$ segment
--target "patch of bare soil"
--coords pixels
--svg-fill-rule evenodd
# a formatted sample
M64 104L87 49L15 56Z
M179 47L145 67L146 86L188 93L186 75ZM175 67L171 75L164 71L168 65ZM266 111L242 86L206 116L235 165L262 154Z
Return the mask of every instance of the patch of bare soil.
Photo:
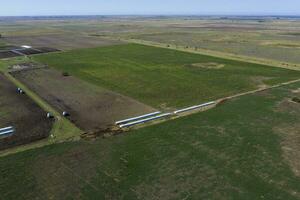
M256 85L257 85L259 89L263 89L268 87L268 85L263 82L270 79L269 77L259 76L254 76L256 77L251 77L252 82Z
M291 92L296 94L300 94L300 88L296 89L291 91Z
M282 140L281 144L283 152L283 155L285 159L291 167L294 173L298 176L300 176L300 123L295 123L291 124L287 124L281 125L274 127L274 131L278 133L281 136ZM299 116L300 110L300 106L299 104L294 102L289 98L285 98L285 99L278 103L276 107L276 111L279 112L287 112L296 116Z
M295 174L296 175L300 177L300 125L299 123L297 124L289 125L277 127L276 126L275 131L279 133L282 137L282 142L281 144L283 152L283 155L285 159L291 167L291 168Z
M194 67L195 67L207 69L220 69L226 66L224 65L226 64L222 64L213 62L210 62L206 63L194 63L189 66Z
M0 139L0 150L20 145L29 143L34 141L48 137L50 133L52 127L53 121L46 118L46 113L28 97L26 95L17 93L16 87L2 74L0 74L0 89L1 93L0 98L0 128L11 126L15 127L15 133L11 136L4 138Z
M10 72L17 71L26 70L30 70L34 69L43 68L47 66L39 64L37 65L36 63L30 62L26 62L28 63L21 63L14 65L10 66L9 69Z
M287 112L291 114L299 114L300 112L300 108L299 103L297 103L293 101L289 98L285 98L284 100L278 103L275 109L276 111L281 112Z
M113 92L88 83L72 76L63 76L63 73L49 68L41 68L39 69L29 70L14 72L12 75L22 82L60 112L66 111L70 114L69 119L83 130L91 132L102 130L104 130L112 126L114 122L122 119L155 111L155 109L130 98Z

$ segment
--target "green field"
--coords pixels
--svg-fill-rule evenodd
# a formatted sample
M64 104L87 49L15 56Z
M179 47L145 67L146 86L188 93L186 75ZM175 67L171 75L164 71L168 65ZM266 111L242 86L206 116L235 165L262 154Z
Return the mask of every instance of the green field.
M75 50L66 52L35 56L35 60L49 65L58 69L69 73L92 83L134 98L149 105L159 108L172 108L192 105L246 91L256 89L261 86L265 86L300 78L300 72L260 65L223 59L218 58L166 49L134 44L121 45L91 49ZM202 67L194 67L198 65L203 66L210 63L215 63L223 67L218 69L214 69Z
M300 122L299 104L288 101L295 96L300 97L299 89L300 83L291 85L241 97L227 102L211 110L186 117L130 132L130 133L96 141L83 141L59 144L0 158L0 199L10 200L25 199L132 199L269 199L300 199L300 178L295 175L299 169L299 150L300 141L297 133Z

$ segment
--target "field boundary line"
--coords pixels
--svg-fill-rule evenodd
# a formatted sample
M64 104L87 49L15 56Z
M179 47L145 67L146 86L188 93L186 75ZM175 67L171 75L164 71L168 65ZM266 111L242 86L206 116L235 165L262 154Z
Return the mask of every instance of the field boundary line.
M140 44L150 46L163 48L167 49L171 49L179 51L191 53L198 54L215 57L232 60L250 63L256 64L265 65L272 67L276 67L293 70L300 71L300 64L284 62L282 62L274 60L255 57L251 57L247 56L223 52L200 48L197 47L197 50L195 50L189 47L190 48L185 48L184 46L180 45L176 45L156 42L143 40L131 39L124 39L120 38L122 41L130 43Z

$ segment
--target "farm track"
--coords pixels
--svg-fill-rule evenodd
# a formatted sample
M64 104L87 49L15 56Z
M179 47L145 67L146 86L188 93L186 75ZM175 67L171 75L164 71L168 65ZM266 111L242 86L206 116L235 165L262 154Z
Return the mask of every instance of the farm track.
M283 62L278 61L274 60L259 58L240 55L229 53L227 53L216 51L205 49L197 48L197 50L195 50L191 48L185 48L184 46L176 45L172 45L164 43L160 43L156 42L142 40L130 39L124 39L120 39L125 42L146 45L150 46L176 50L186 52L205 55L207 56L211 56L225 59L229 59L239 61L257 64L267 65L269 66L282 68L300 71L300 64Z

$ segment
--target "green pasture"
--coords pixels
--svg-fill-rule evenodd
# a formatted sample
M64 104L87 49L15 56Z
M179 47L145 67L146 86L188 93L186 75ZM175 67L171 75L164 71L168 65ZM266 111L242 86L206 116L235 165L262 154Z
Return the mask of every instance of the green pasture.
M295 167L285 158L290 158L284 149L288 147L293 152L299 143L291 133L300 122L300 112L295 112L300 106L287 100L298 94L290 92L300 87L298 83L291 85L241 97L230 101L212 110L137 130L113 137L94 141L83 141L58 144L28 151L0 158L0 199L12 200L23 199L154 199L275 199L299 199L300 189L300 178L295 175ZM297 162L297 157L291 159Z
M57 69L71 74L94 84L132 97L140 101L158 108L171 108L187 106L201 103L209 100L213 100L238 93L256 89L262 85L271 85L295 79L300 78L300 72L284 69L224 59L160 48L134 44L122 45L89 49L85 49L35 56L33 60L46 64ZM219 69L214 69L202 67L194 67L199 63L204 66L207 63L215 63L225 66Z

